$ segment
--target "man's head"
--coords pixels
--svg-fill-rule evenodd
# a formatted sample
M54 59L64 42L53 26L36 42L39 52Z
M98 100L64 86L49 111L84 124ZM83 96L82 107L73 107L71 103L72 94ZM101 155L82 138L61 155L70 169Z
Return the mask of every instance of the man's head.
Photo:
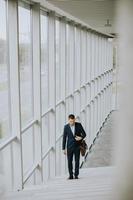
M75 116L72 114L71 113L68 117L68 121L70 125L74 125L75 123Z

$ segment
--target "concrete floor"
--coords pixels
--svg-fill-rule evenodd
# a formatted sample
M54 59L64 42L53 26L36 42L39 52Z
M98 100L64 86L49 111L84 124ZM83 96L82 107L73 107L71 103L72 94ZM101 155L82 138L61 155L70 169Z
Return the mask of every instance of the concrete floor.
M114 111L110 116L104 126L91 149L91 153L90 151L86 159L86 161L83 165L83 168L90 167L101 167L114 165L114 161L113 157L115 149L115 144L113 140L114 138L113 136L114 118L116 111Z

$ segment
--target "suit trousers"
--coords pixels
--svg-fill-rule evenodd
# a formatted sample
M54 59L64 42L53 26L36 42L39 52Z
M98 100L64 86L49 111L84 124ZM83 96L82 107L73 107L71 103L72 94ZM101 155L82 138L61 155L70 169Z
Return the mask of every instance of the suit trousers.
M68 167L69 175L72 176L73 176L73 155L75 158L75 171L74 175L77 176L79 175L79 171L80 159L80 150L79 146L77 146L72 149L67 149L67 153Z

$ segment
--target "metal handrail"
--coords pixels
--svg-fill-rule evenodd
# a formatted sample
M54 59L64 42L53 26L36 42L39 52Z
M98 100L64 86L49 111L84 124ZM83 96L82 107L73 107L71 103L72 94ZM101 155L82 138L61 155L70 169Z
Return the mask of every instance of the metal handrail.
M56 143L61 139L63 135L61 135L56 139Z
M42 114L41 118L42 118L50 112L52 112L50 111L54 112L54 108L52 107L47 110L47 111Z
M42 160L44 160L51 150L55 149L54 148L52 145L51 147L49 147L45 154L42 156Z
M17 137L18 136L14 135L12 136L5 141L1 143L3 144L0 144L0 151L4 149L7 145L11 143L17 139Z
M31 127L35 124L38 123L38 120L35 119L33 120L25 127L21 130L21 134L23 134L25 132Z
M34 164L30 170L31 171L27 171L29 172L25 175L23 183L24 185L28 179L29 179L36 169L38 166L39 168L39 162L38 162Z

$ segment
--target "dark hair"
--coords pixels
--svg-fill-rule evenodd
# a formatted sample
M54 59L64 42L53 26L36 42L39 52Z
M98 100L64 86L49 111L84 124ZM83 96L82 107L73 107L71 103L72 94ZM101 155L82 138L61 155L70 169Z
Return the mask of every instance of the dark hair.
M71 119L75 119L75 115L73 114L69 114L68 118Z

